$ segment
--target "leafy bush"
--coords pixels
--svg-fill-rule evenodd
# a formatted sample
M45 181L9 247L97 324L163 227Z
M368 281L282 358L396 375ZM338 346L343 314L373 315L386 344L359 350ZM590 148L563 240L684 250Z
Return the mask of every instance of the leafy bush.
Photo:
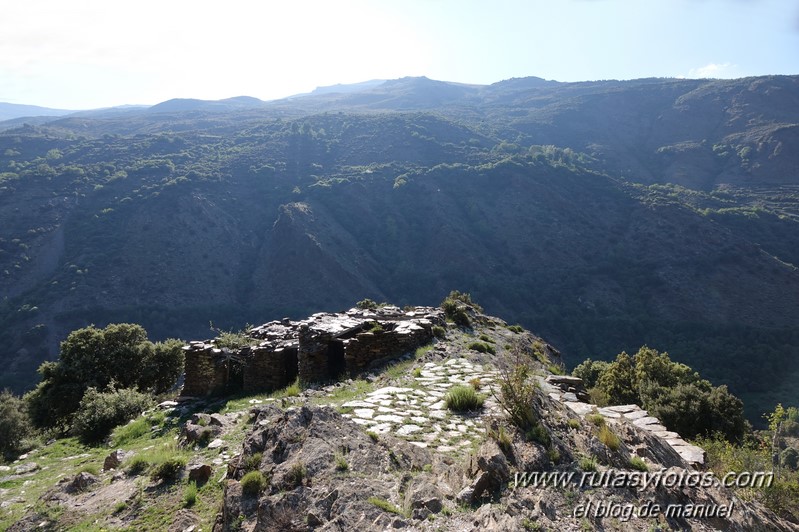
M23 441L32 434L32 428L28 417L25 403L22 399L14 395L8 390L3 390L0 394L0 454L9 459L22 452L24 446Z
M723 386L714 387L686 365L671 361L667 353L661 353L647 347L643 347L632 357L623 352L612 363L604 363L587 360L573 371L573 375L581 377L588 386L595 382L589 393L596 404L638 404L660 420L669 429L689 438L719 432L731 440L740 440L749 428L743 413L743 403Z
M360 309L367 310L367 309L372 310L377 309L379 305L374 301L368 298L356 302L356 307Z
M139 415L153 404L151 397L131 389L124 389L116 390L112 388L107 392L99 392L94 388L89 388L84 395L80 403L79 408L74 417L73 428L74 433L85 443L94 444L106 437L113 428Z
M470 307L479 313L484 309L472 301L470 294L460 292L456 290L450 293L448 297L443 300L441 307L444 310L446 317L458 325L464 327L471 327L471 322L466 309Z
M42 379L38 386L25 396L32 422L37 426L63 432L68 429L86 391L90 388L103 391L113 384L118 389L136 388L156 394L165 392L173 386L183 369L183 354L180 341L174 340L154 344L148 341L146 331L139 325L122 323L109 325L102 330L91 326L73 331L61 344L58 362L44 362L39 368Z
M258 495L267 487L267 480L261 471L256 470L245 474L241 481L240 481L243 493L247 495Z
M445 405L452 411L460 412L479 409L483 406L484 398L477 393L472 386L457 385L452 387L444 397Z

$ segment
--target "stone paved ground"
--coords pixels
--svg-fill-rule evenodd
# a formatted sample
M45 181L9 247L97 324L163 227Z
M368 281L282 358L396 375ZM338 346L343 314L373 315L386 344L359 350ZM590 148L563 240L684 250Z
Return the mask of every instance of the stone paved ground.
M473 441L481 439L485 431L485 417L499 414L499 406L490 393L490 387L496 376L494 371L485 370L480 364L474 364L463 358L445 360L440 363L428 362L413 378L413 383L405 387L384 387L366 394L364 398L347 402L340 406L353 409L344 416L378 434L389 432L418 446L431 448L443 452L450 452L471 445ZM471 385L479 382L479 392L487 398L481 411L462 414L449 411L445 405L444 396L453 385Z

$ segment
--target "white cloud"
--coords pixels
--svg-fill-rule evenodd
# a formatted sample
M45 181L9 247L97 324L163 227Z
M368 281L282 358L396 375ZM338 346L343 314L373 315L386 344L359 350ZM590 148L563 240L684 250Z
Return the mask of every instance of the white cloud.
M710 63L704 66L690 69L687 74L680 75L677 77L696 79L713 78L720 79L737 77L737 65L727 62L725 63Z

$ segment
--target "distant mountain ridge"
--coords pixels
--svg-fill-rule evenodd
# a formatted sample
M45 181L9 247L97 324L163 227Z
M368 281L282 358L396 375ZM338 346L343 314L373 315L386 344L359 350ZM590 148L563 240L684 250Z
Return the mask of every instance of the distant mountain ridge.
M13 124L0 133L0 297L6 298L0 307L0 386L30 387L38 364L55 353L66 332L91 322L139 321L156 336L203 337L209 323L229 328L320 310L335 310L365 297L393 302L434 304L453 288L470 292L489 310L536 330L562 350L568 362L611 356L647 344L670 353L745 398L753 419L787 397L799 374L799 76L769 76L734 80L655 79L562 83L530 77L481 86L448 83L420 77L374 82L269 102L243 96L214 102L179 98L151 107L83 113Z
M51 116L63 116L76 111L43 107L32 105L17 104L0 102L0 121L9 120L24 117Z

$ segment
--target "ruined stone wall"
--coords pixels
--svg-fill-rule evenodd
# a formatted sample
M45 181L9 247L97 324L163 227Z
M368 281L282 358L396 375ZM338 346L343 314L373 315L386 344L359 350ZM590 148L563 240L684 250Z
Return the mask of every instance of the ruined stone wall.
M274 349L267 347L252 347L250 351L244 373L243 390L248 392L259 391L274 391L288 386L297 376L298 357L297 349L289 347L285 348L281 347Z
M347 371L351 376L367 369L370 365L390 360L397 357L431 341L433 337L431 330L419 327L415 329L401 328L393 331L373 332L360 333L345 343L345 359Z
M299 338L298 361L298 372L300 383L308 383L323 382L329 379L328 370L328 362L327 357L328 345L332 339L331 335L324 334L314 330L306 325L300 325L298 332Z
M227 383L228 375L226 367L216 364L222 351L202 342L193 342L184 347L185 361L185 380L181 396L203 396L221 392L225 390Z

